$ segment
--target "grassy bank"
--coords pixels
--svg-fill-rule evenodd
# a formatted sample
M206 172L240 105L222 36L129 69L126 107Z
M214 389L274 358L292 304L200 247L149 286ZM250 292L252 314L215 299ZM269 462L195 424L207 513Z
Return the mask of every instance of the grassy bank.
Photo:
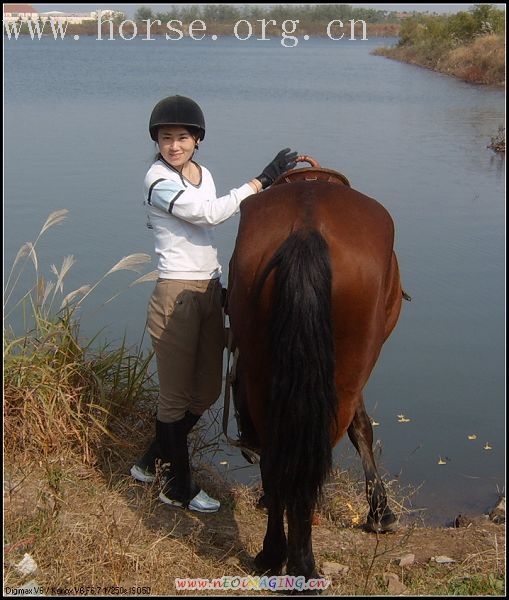
M379 48L372 53L428 68L472 83L505 86L505 40L503 13L487 5L478 5L471 12L461 12L451 16L420 16L407 19L402 25L398 45L392 48Z
M36 273L34 285L14 306L25 304L31 325L21 337L4 330L4 589L11 592L20 586L42 589L44 595L97 596L174 595L176 578L254 577L253 558L261 547L267 516L256 507L259 490L232 483L232 474L220 475L209 468L210 434L199 429L194 435L193 456L199 482L223 503L220 513L205 515L171 508L158 502L158 486L140 484L129 478L129 467L153 434L153 412L156 388L149 372L150 357L124 347L97 346L79 336L79 316L84 300L105 277L121 269L137 269L144 255L125 257L105 273L98 283L64 294L63 281L73 262L67 257L60 268L51 268L55 281L44 281L35 250L41 234L64 219L66 210L49 216L36 240L25 245L18 254L6 285L7 314L21 270L30 265ZM418 514L411 511L410 492L398 488L395 481L386 481L391 506L402 522L400 532L386 536L366 535L361 526L367 512L363 474L337 471L328 483L312 535L318 566L332 582L325 595L392 595L402 593L421 595L501 595L505 582L504 528L481 516L459 529L429 529L419 526ZM21 573L22 559L35 561L31 569ZM132 283L150 280L147 273ZM446 555L446 563L435 558ZM232 595L232 588L221 593Z
M461 79L470 83L492 85L501 87L505 86L505 38L500 35L490 35L477 38L473 42L450 49L437 48L431 49L427 46L413 45L390 48L378 48L372 53L434 70Z

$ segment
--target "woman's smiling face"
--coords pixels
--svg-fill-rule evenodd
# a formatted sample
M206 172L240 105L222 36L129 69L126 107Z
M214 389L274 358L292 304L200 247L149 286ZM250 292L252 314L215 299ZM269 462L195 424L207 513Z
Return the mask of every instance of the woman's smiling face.
M197 139L184 127L176 125L161 126L158 131L158 144L161 155L171 166L180 171L183 167L193 156L197 142Z

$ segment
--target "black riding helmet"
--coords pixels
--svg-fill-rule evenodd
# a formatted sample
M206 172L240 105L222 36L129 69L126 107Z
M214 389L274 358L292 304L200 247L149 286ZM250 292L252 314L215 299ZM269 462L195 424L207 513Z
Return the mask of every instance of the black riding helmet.
M153 110L150 118L149 129L151 139L157 142L157 131L160 126L169 125L179 125L197 128L199 132L199 139L203 141L205 134L205 122L203 112L197 103L191 99L180 95L175 95L163 99L157 103Z

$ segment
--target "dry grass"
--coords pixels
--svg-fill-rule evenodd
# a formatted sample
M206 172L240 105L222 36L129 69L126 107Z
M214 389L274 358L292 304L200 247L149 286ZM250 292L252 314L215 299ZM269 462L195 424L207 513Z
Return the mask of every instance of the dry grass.
M337 526L348 528L362 525L365 521L368 509L368 505L365 494L365 483L364 474L351 469L347 471L336 469L325 486L322 499L317 510L321 516ZM384 486L387 494L388 502L398 521L406 523L420 521L420 510L413 510L411 499L419 489L409 487L403 490L396 480L383 480Z
M54 588L78 589L83 586L102 589L104 595L115 595L114 591L104 593L104 587L115 586L126 590L146 588L146 595L169 595L175 592L175 578L219 578L225 576L254 576L253 558L261 548L266 524L265 512L255 509L260 489L238 485L231 486L205 468L198 471L198 480L223 502L218 514L204 515L170 508L157 501L157 485L137 484L127 474L134 455L132 450L105 450L97 466L85 465L77 455L35 461L26 457L6 456L4 534L5 544L4 586L16 587L25 581L13 567L27 551L40 567L33 577L47 590ZM356 518L368 512L362 483L342 470L336 474L328 485L320 512L322 517L313 530L314 550L319 568L327 561L335 561L347 569L332 577L327 595L391 595L384 580L384 573L395 572L411 594L438 595L474 590L494 596L504 581L504 528L487 521L465 529L426 529L411 525L394 534L379 536L365 533ZM430 557L442 554L450 556L457 561L449 566L430 562ZM407 553L415 553L415 564L399 568L399 559ZM146 441L139 432L139 451ZM394 507L394 495L389 502Z
M505 38L501 35L478 36L469 46L461 46L449 52L437 65L440 72L447 73L471 83L492 84L505 85Z
M5 451L12 454L29 452L42 458L65 455L72 450L80 452L85 463L94 464L97 459L97 451L105 434L121 445L123 439L129 439L125 418L126 413L136 397L145 398L153 394L154 386L147 372L150 356L145 357L136 352L131 353L123 346L106 354L104 350L92 352L81 348L71 326L67 323L52 325L53 340L59 337L50 347L36 338L17 339L15 351L12 343L5 358L4 383L4 429Z
M5 586L15 587L24 581L12 566L22 558L24 552L29 552L39 566L36 581L46 589L91 586L149 587L151 595L173 593L175 577L194 577L213 578L224 574L239 575L243 565L236 561L225 570L224 565L229 556L241 554L234 521L229 525L211 515L207 520L190 512L168 509L157 500L157 485L137 485L127 474L128 464L119 472L104 468L92 468L69 458L27 463L22 467L9 463L7 467L5 493L5 540L12 549L6 554ZM226 513L236 502L234 493L223 488L220 496Z
M421 66L456 77L471 83L505 86L505 35L484 35L476 38L471 44L459 46L453 49L447 46L443 47L431 44L413 45L390 48L379 48L373 53L405 62Z

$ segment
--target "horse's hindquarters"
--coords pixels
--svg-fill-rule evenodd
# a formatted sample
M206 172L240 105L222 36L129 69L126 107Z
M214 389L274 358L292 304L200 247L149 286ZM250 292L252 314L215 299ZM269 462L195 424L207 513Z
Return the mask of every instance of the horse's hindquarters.
M383 487L379 486L368 433L371 427L362 403L362 390L376 361L383 343L397 321L401 297L397 267L393 253L393 222L380 203L349 188L319 181L282 184L244 201L235 249L230 265L228 306L231 327L241 355L243 391L246 405L261 444L261 468L263 484L269 500L269 520L262 552L256 558L266 568L279 568L288 555L288 573L314 578L316 572L311 544L311 514L332 462L331 444L348 429L362 451L363 465L381 498L370 504L370 515L378 524L380 511L387 524L390 516L385 510ZM283 514L285 507L288 515L288 549L284 529Z

